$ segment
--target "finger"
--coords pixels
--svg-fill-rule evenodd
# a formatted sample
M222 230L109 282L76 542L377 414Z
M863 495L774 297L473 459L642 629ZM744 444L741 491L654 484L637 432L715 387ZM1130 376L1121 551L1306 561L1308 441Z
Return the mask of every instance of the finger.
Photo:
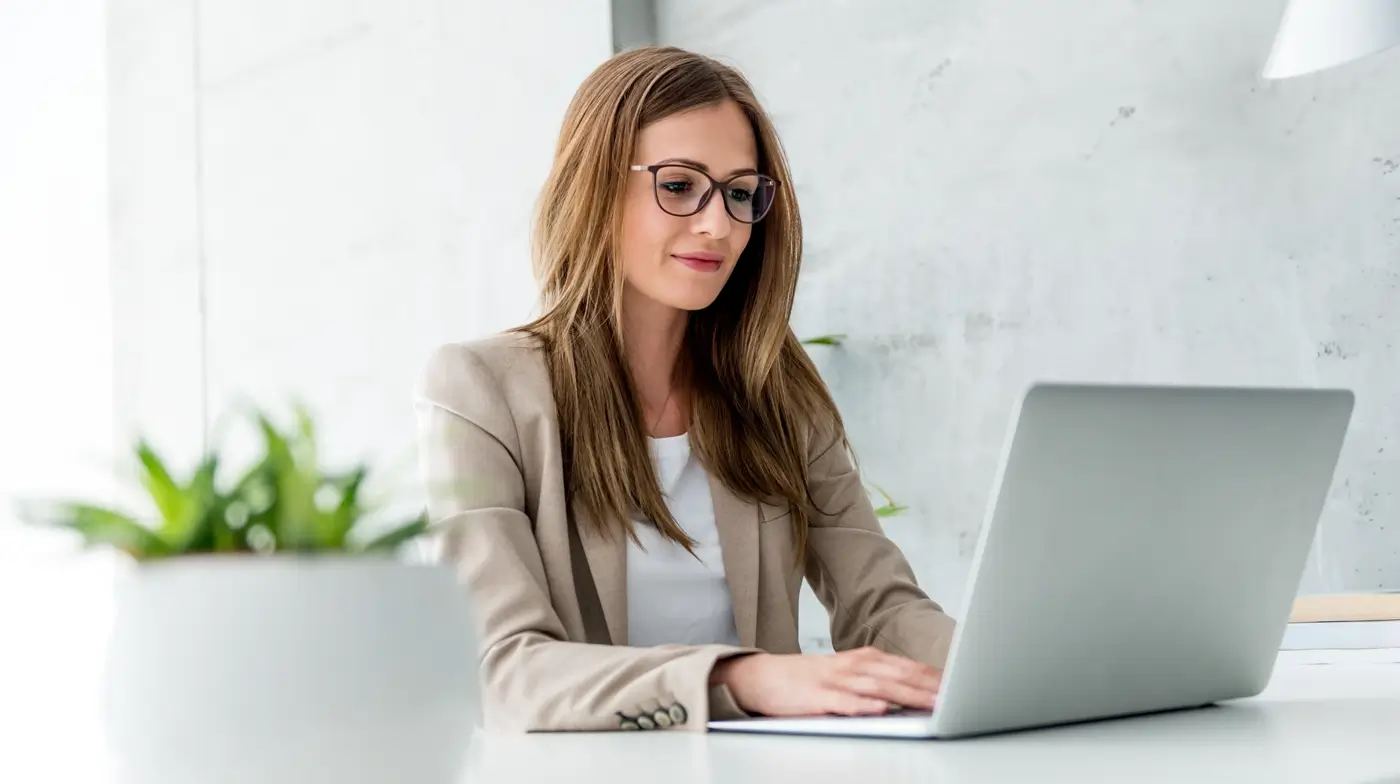
M830 714L846 716L881 715L888 712L891 706L887 701L862 696L849 691L836 688L830 688L822 692L822 712Z
M906 660L880 660L867 663L851 673L902 683L911 687L936 693L940 685L940 680L936 673L931 673L923 667Z
M941 680L941 673L938 669L919 661L897 656L889 656L884 661L891 662L912 676L937 682Z
M932 707L936 694L933 690L909 685L899 680L868 675L843 675L835 679L832 685L863 697L878 699L899 705L912 708L928 709Z
M837 656L849 656L851 662L880 662L909 669L923 674L936 676L940 673L938 669L919 661L902 656L886 652L871 646L861 648L837 654Z
M858 656L852 657L847 668L849 672L863 674L900 681L917 688L937 691L941 682L941 675L939 671L923 663L871 649L861 649Z

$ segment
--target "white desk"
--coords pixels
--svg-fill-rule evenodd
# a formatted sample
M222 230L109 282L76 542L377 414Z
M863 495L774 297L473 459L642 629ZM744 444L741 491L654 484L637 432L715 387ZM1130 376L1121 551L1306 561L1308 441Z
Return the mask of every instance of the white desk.
M1398 651L1284 652L1269 688L1259 697L1214 708L955 741L894 741L653 732L570 735L482 735L473 740L469 783L565 781L575 784L647 783L682 784L840 782L847 784L884 784L888 782L1180 782L1211 781L1400 784L1400 668Z
M892 782L1115 782L1216 781L1400 784L1400 651L1284 652L1270 686L1261 697L1216 708L956 741L890 741L661 732L588 734L478 735L472 740L467 784L566 782L570 784L709 784L836 782L844 784L886 784ZM50 705L48 713L65 719L0 727L0 782L109 784L111 780L92 704Z

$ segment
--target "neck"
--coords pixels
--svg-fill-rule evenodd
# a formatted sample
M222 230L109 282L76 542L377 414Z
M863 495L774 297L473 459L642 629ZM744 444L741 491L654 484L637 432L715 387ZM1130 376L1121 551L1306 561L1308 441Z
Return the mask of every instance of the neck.
M684 341L688 317L688 312L660 304L629 288L624 295L622 314L622 325L626 359L642 400L643 408L659 412L666 404L666 399L672 396L676 367Z

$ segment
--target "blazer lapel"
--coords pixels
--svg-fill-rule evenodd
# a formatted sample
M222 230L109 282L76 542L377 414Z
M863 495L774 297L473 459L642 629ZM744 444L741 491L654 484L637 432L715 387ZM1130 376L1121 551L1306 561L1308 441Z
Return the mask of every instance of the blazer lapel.
M726 579L730 591L740 644L745 647L756 647L759 576L759 507L736 496L712 473L709 480Z
M578 529L590 573L595 586L612 645L628 645L628 612L626 574L627 538L625 534L616 531L606 535L600 534L590 525L590 521L578 504L572 504L573 517Z

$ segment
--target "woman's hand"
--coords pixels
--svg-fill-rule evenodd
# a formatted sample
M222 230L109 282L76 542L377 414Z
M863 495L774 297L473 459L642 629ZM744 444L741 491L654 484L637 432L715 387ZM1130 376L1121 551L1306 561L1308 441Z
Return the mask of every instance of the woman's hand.
M940 682L941 672L924 664L867 647L829 655L792 655L752 654L720 661L713 670L711 683L726 685L741 708L753 713L769 716L858 715L880 715L894 708L932 709Z

